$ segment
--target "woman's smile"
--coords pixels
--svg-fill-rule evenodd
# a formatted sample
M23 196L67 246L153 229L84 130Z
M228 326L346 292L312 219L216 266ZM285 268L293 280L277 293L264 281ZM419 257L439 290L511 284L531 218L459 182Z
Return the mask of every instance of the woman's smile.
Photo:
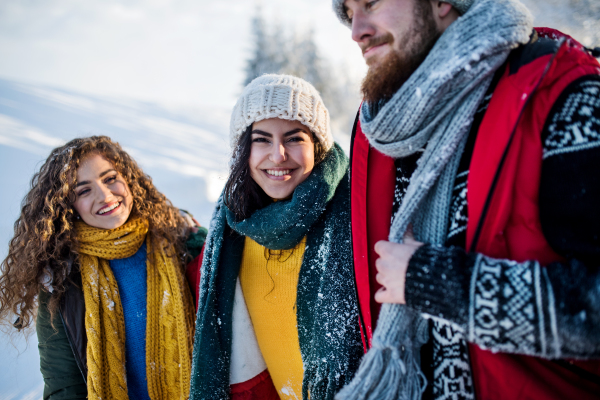
M121 204L121 202L114 202L114 203L101 208L97 213L99 215L109 215L113 213Z
M282 178L284 179L291 178L291 172L295 170L291 169L266 169L264 170L263 170L269 177L278 180L280 180L275 178Z

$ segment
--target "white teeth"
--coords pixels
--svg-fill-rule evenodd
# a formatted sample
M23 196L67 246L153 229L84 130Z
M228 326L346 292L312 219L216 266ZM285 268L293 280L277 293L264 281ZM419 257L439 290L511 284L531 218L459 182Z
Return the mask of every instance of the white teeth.
M118 201L111 206L107 208L104 208L97 213L101 215L107 212L111 211L119 206L120 203Z
M266 171L269 175L276 176L283 176L289 174L291 170L266 170Z

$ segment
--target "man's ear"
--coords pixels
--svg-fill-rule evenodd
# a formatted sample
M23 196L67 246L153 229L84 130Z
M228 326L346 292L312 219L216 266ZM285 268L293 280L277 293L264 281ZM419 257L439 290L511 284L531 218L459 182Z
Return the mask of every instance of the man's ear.
M434 8L433 10L436 15L441 19L443 19L447 17L452 12L453 8L451 4L443 1L435 1L434 4Z
M436 0L432 0L432 15L436 23L437 27L440 32L444 32L450 25L453 22L460 16L459 12L451 4L444 1Z

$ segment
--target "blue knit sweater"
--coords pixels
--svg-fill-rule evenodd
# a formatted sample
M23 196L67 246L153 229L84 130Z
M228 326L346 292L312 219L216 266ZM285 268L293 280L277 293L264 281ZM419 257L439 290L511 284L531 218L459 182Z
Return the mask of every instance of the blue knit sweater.
M130 399L150 400L147 387L146 370L146 356L145 349L146 345L147 289L147 274L146 265L147 253L145 242L134 255L128 258L111 260L109 263L118 285L119 293L124 315L126 339L125 345L126 355L126 367L128 394Z

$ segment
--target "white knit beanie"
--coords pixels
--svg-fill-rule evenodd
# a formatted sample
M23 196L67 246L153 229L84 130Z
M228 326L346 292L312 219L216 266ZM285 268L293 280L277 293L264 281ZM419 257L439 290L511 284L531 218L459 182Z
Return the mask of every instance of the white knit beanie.
M272 118L276 118L288 120L297 120L309 128L327 151L333 146L333 140L330 130L330 119L329 114L317 90L308 82L300 78L288 75L265 74L255 79L245 87L233 110L230 125L230 146L234 149L242 133L254 122Z
M346 13L344 8L344 4L345 0L332 0L332 3L334 11L338 17L338 18L344 25L351 26L351 22L348 17ZM444 0L442 1L450 4L459 11L461 15L465 14L472 5L475 0ZM423 1L421 0L414 0L417 1Z

